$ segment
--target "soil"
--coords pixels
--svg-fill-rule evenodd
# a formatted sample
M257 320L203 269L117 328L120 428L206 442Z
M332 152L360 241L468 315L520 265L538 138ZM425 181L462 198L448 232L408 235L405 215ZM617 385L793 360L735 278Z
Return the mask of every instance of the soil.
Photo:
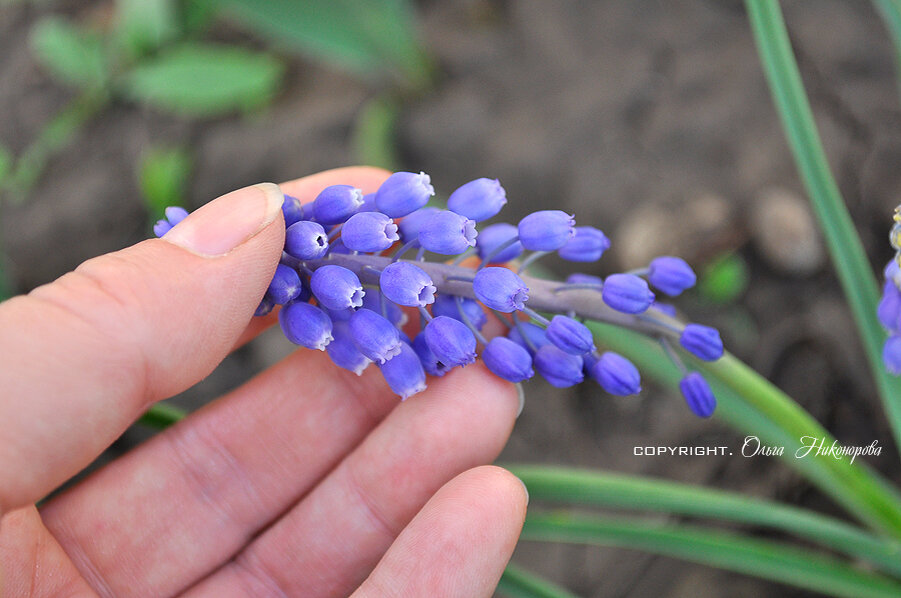
M601 275L631 267L644 246L618 252L618 231L644 230L651 242L666 232L664 251L678 252L698 268L725 251L736 251L750 266L751 286L733 303L714 306L693 292L677 302L688 318L720 327L728 347L800 402L845 444L866 446L876 438L885 450L869 463L897 482L901 468L840 288L828 264L799 274L765 256L755 244L755 207L760 196L775 186L802 198L804 193L774 110L741 3L694 0L655 2L433 1L419 3L422 38L437 59L442 75L434 90L404 104L396 134L404 169L427 171L444 193L477 176L498 177L509 192L505 218L514 221L533 209L554 207L576 214L580 223L603 227L615 244L604 260L581 270ZM294 57L286 88L265 113L193 123L131 105L117 104L97 117L51 162L47 173L23 204L1 203L0 235L15 287L22 293L57 277L87 258L137 242L149 233L132 168L146 147L158 144L189 144L198 162L189 189L194 207L228 190L263 180L285 180L355 161L349 135L361 107L376 91L352 77ZM891 211L901 198L901 115L893 49L881 20L868 3L810 0L784 3L787 22L828 156L875 270L891 255L886 240ZM838 514L838 510L777 459L728 457L636 457L632 447L649 444L741 447L741 436L720 422L695 419L679 397L648 382L639 398L612 398L590 384L561 392L538 380L526 386L526 405L500 461L554 463L649 475L773 498ZM625 598L656 595L671 598L813 595L728 572L631 551L522 542L514 559L584 596ZM72 95L41 71L26 48L29 25L49 11L83 15L89 3L74 1L0 6L0 142L18 152ZM206 380L173 401L192 409L244 381L292 349L274 330L232 356ZM109 459L148 437L147 429L129 430L102 459ZM571 264L553 263L562 276L574 270Z

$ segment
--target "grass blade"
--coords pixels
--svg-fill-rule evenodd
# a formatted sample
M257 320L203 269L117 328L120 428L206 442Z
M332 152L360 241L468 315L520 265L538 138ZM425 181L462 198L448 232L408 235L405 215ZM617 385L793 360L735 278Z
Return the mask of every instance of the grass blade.
M874 529L901 538L901 495L875 472L859 460L852 464L849 460L823 457L794 458L795 451L800 447L803 436L824 437L831 444L832 438L818 422L780 390L733 356L728 354L714 363L696 363L710 382L719 402L716 414L736 429L749 435L757 435L764 444L786 447L781 458L791 467L797 470L856 517ZM656 343L645 337L618 327L595 322L587 322L599 344L630 358L643 372L677 391L682 374L666 357Z
M601 507L651 511L712 518L719 520L765 526L788 533L870 562L887 572L901 576L901 542L878 538L848 523L807 510L740 494L662 480L604 472L597 472L540 465L507 465L506 467L527 485L531 499Z
M527 516L523 530L522 539L623 547L647 551L763 578L841 598L897 598L901 593L901 583L884 576L859 570L838 559L798 549L784 543L746 537L736 534L692 526L655 523L635 518L610 518L559 512L555 513L532 513Z
M507 567L500 580L497 590L503 595L513 598L576 598L575 595L552 583L520 568L510 563Z
M780 117L800 174L828 245L832 259L850 307L895 438L896 447L901 448L901 379L888 374L881 360L882 346L886 338L876 316L879 288L861 243L829 167L794 57L781 11L776 0L746 0L746 5L760 56Z

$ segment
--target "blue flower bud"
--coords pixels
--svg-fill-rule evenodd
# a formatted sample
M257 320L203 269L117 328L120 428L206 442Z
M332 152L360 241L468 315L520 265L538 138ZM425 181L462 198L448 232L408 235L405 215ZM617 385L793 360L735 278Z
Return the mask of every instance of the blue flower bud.
M896 259L892 258L884 269L884 275L885 279L894 282L896 287L901 288L901 268Z
M424 206L434 194L434 189L430 182L430 177L422 171L418 174L407 172L395 172L385 180L376 192L375 201L379 211L393 218L397 218L405 216Z
M358 212L377 212L378 210L375 201L376 193L370 193L363 196L363 203L359 208Z
M308 303L299 301L294 301L283 306L279 313L279 321L282 329L288 340L294 343L311 349L324 350L332 340L332 323L328 316L320 309Z
M326 352L333 362L338 366L353 372L359 376L368 366L372 362L359 351L353 341L352 335L350 331L349 324L345 321L333 321L333 327L332 334L334 338L326 347Z
M420 359L424 369L430 375L440 377L444 375L455 366L442 363L438 359L433 353L426 340L424 332L420 332L413 340L412 347Z
M555 315L548 326L546 331L547 339L553 344L564 351L576 355L581 355L594 350L593 337L590 330L583 324L569 317L562 315Z
M612 274L605 279L602 291L602 299L610 307L624 313L635 314L645 312L654 300L654 294L650 291L646 282L637 276L630 274Z
M697 415L704 418L710 417L714 412L716 405L716 399L710 387L707 382L699 372L691 372L682 379L679 384L680 390L684 397L690 409Z
M558 250L558 254L562 259L575 262L592 262L598 260L610 246L610 241L601 230L590 226L575 227L575 234Z
M390 321L394 326L399 327L403 326L407 321L407 317L399 306L385 297L384 305L385 309L384 317ZM382 316L382 293L375 289L369 289L363 297L363 303L362 307L370 310Z
M443 211L437 207L427 206L413 212L398 221L399 234L404 243L418 239L419 233L423 225L428 221L436 214Z
M170 206L165 208L164 212L166 220L174 227L188 216L188 212L184 208L177 206Z
M550 343L549 342L545 329L531 322L520 322L519 326L515 326L507 333L507 338L525 348L531 353Z
M292 268L283 264L278 264L266 294L278 305L282 305L297 298L300 294L302 290L302 282L297 272Z
M447 205L450 210L477 222L489 219L496 215L507 202L506 197L506 192L497 179L479 178L463 185L454 191L448 199Z
M524 302L528 300L528 288L519 276L507 268L501 267L487 267L476 273L473 283L473 291L477 298L488 307L504 313L509 313L524 308Z
M877 309L877 314L880 322L887 330L895 332L901 332L901 292L891 280L886 280L884 284L883 294Z
M600 290L603 286L603 279L597 276L580 273L575 273L568 276L565 282L568 284L591 285L596 287Z
M406 343L400 342L398 349L398 354L379 366L382 374L392 391L399 395L402 401L426 389L425 372L419 358L412 348Z
M883 349L883 361L888 372L894 375L901 375L901 335L895 334L886 339Z
M651 261L648 271L648 279L653 286L670 296L677 296L685 290L694 286L697 279L693 270L683 259L671 256L660 256Z
M584 377L582 368L584 363L582 357L567 353L551 344L547 344L539 349L535 354L533 362L535 368L553 387L564 388L583 382Z
M305 219L305 209L298 198L285 194L282 206L282 210L285 222L286 228L300 221Z
M455 295L441 294L436 297L431 309L432 316L444 316L463 321L460 311L461 308L470 322L477 330L481 330L487 321L487 315L479 303L469 298L460 298L461 305L458 307Z
M476 246L480 257L484 260L503 244L517 237L518 231L517 227L508 223L497 223L486 227L479 232ZM501 251L490 259L489 263L505 263L518 257L524 250L522 244L518 241Z
M685 327L680 337L680 343L684 349L691 353L700 359L707 361L714 361L722 357L724 350L723 344L718 331L711 327L697 324L689 323Z
M456 255L476 245L477 232L474 221L453 212L442 210L432 216L421 226L418 238L422 247L429 251L444 255Z
M165 219L160 219L154 224L153 231L156 237L160 237L164 236L167 232L173 228L171 224Z
M391 218L379 212L360 212L350 217L344 224L341 230L341 238L345 246L352 250L367 253L380 252L390 247L394 242L399 240L398 227Z
M397 328L386 319L372 310L361 308L356 311L349 321L350 330L357 348L368 358L378 363L383 363L400 353L402 343Z
M333 185L326 188L317 196L312 205L315 219L322 224L335 224L343 222L358 211L363 203L363 196L361 190L348 185Z
M276 304L268 294L264 294L264 295L255 311L254 316L260 317L269 314Z
M301 220L289 226L285 234L285 252L300 260L323 258L329 247L328 237L323 227L318 223L305 220Z
M314 295L324 307L335 310L342 310L346 308L361 306L364 294L363 288L356 274L347 268L335 265L326 265L320 267L313 272L310 281L310 285Z
M471 330L464 324L457 320L443 316L439 316L431 320L424 329L425 340L438 362L450 366L465 365L471 363L475 360L476 340Z
M436 288L428 274L416 265L409 262L398 261L390 264L384 268L380 275L379 284L381 290L389 300L397 304L410 307L425 306L432 303L435 299Z
M496 375L510 382L520 382L531 378L534 374L532 367L532 357L527 350L515 342L505 337L495 337L488 343L482 354L482 358L487 368Z
M519 238L524 248L536 251L556 251L565 245L575 235L575 222L572 216L558 210L545 210L529 214L520 221L518 227Z
M608 393L618 396L625 396L635 394L641 391L639 371L633 363L624 357L614 352L605 352L593 364L590 371L591 375Z

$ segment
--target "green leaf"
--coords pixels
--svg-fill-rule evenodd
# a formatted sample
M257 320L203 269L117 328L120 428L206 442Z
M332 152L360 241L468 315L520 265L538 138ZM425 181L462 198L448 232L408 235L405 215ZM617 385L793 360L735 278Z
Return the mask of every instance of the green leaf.
M159 430L167 428L188 415L186 411L178 407L165 402L158 402L153 405L139 418L138 422L142 424Z
M380 167L392 171L397 170L399 162L395 145L395 130L399 109L397 101L389 97L378 96L370 100L361 108L354 127L352 144L354 148L355 159L357 163Z
M887 572L901 575L901 542L876 537L848 523L807 510L745 495L645 477L536 465L504 465L527 485L531 501L549 501L580 505L650 511L713 518L719 520L764 526L811 541L855 557L868 560Z
M3 188L6 179L12 171L14 162L14 158L11 152L4 146L0 145L0 188Z
M512 598L577 598L575 595L552 583L520 568L510 562L506 568L499 582L497 589L501 594Z
M732 253L727 253L714 259L703 269L698 286L698 291L704 298L716 303L729 303L734 301L746 291L749 283L749 276L747 264L742 257Z
M98 88L104 86L107 76L107 64L102 37L94 33L80 28L60 17L48 17L39 21L31 30L30 41L32 51L51 74L66 83L81 87L89 87Z
M290 48L337 65L366 77L381 77L390 76L416 88L424 87L431 79L431 68L416 38L412 4L407 0L307 0L301 3L290 0L219 0L235 17L236 22L252 28L264 37L282 42Z
M282 64L271 56L236 47L195 43L188 43L166 49L157 56L136 66L124 79L124 93L129 97L160 109L187 116L212 116L240 110L249 110L266 104L276 94L283 72Z
M901 0L873 0L875 6L883 20L890 34L895 50L896 69L899 73L898 82L900 92L901 90Z
M755 576L842 598L896 598L901 595L901 584L884 576L859 569L833 557L798 549L785 543L757 539L697 526L654 523L634 518L614 518L561 513L531 513L527 515L522 534L523 539L622 547L642 550Z
M139 186L145 203L153 221L163 217L165 207L185 204L185 189L193 167L193 161L186 148L154 148L142 157L138 172Z
M179 33L179 25L175 0L117 0L115 31L115 37L120 46L132 57L137 57L154 50L175 38Z
M786 464L797 470L859 519L875 529L901 539L901 496L896 489L860 460L852 464L846 459L823 457L793 458L803 436L826 439L826 445L834 440L819 423L787 395L729 353L719 360L709 363L693 360L692 365L701 370L710 383L718 402L715 414L737 430L759 437L762 443L773 446L785 446L785 452L781 457ZM598 322L585 322L594 334L598 344L622 354L634 362L644 372L677 392L682 373L664 354L657 343L637 333L615 326Z
M833 262L847 299L894 435L896 447L901 448L901 379L888 373L882 361L882 348L887 336L876 316L879 288L858 235L830 169L805 92L779 5L775 0L745 0L752 29L767 79L797 166L830 251ZM887 229L890 221L887 215Z

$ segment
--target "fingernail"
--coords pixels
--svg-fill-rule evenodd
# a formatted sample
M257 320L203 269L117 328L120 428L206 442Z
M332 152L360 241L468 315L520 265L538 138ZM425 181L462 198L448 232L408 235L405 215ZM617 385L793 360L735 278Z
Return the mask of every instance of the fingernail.
M518 409L516 415L517 420L523 410L525 400L524 389L522 383L515 383L514 385L516 388L518 395Z
M530 499L530 497L528 489L525 483L518 477L517 478L517 479L522 485L525 495L526 506L527 504L528 506Z
M203 256L212 257L224 255L235 249L273 222L280 212L284 197L279 187L271 183L262 183L234 191L215 199L192 213L163 236L164 240Z

